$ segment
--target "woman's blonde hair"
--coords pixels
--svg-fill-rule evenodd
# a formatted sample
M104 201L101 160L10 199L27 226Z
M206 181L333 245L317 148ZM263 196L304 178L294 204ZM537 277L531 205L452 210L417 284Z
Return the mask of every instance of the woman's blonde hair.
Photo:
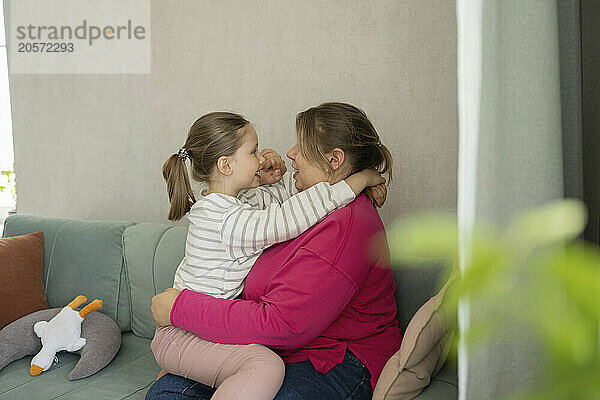
M223 156L231 156L239 149L243 142L243 128L249 123L242 115L226 112L214 112L202 116L195 121L189 131L187 139L183 147L185 155L190 158L192 178L199 182L207 182L219 158ZM185 162L185 156L181 157L182 151L170 156L163 165L162 173L167 185L167 190L171 206L168 217L169 220L178 221L188 212L196 201L191 186Z
M296 127L298 143L303 156L309 161L321 167L331 175L335 174L326 155L336 148L343 149L350 169L338 173L348 175L367 168L373 168L384 174L388 175L388 184L392 179L392 169L393 163L392 156L388 148L382 144L378 134L364 111L346 103L328 102L299 113L296 118ZM370 190L365 191L372 202L373 200Z

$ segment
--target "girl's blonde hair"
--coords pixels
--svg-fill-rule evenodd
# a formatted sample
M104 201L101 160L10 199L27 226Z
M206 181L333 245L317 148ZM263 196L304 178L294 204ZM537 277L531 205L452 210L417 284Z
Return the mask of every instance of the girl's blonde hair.
M392 156L388 148L382 144L378 134L364 111L346 103L328 102L299 113L296 118L296 127L298 143L303 156L309 161L321 167L332 176L335 172L332 168L326 155L336 148L344 150L350 169L338 172L347 176L351 174L367 168L373 168L384 174L388 175L388 184L392 179L392 169L393 163ZM365 192L373 203L373 198L369 189Z
M199 182L207 182L219 158L223 156L232 156L241 146L243 142L243 128L250 123L242 115L226 112L214 112L202 116L195 121L189 131L187 139L183 147L191 161L191 168L192 178ZM163 165L162 172L167 185L167 190L171 206L168 217L169 220L178 221L188 212L196 201L191 186L184 158L180 158L180 152L170 156Z

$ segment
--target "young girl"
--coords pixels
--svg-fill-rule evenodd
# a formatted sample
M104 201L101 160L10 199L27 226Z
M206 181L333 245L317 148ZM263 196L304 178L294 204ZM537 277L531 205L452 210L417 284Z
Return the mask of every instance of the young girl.
M180 220L187 212L190 223L186 244L185 256L175 273L174 288L180 290L185 288L225 299L234 299L242 292L244 280L255 261L266 247L298 236L333 211L348 204L367 187L381 184L385 181L376 170L363 170L333 185L323 181L302 192L296 190L291 174L282 175L286 166L275 152L258 153L258 138L251 124L240 115L220 112L205 115L195 121L190 130L184 147L166 161L163 167L171 207L169 220ZM151 347L157 361L164 371L183 376L217 388L212 399L273 399L283 381L284 365L280 358L266 347L254 344L240 345L219 344L197 339L194 334L171 326L157 328ZM192 178L205 183L209 185L197 202L193 194L184 162L188 157L191 161ZM267 166L282 172L261 178L261 168ZM260 187L260 183L275 183Z

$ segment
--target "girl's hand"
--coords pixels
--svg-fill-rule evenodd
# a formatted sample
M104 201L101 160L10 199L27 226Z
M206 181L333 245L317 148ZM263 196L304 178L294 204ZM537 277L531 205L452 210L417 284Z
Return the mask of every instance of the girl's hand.
M180 292L179 290L172 288L168 288L163 292L157 295L152 298L152 303L151 307L152 315L155 321L158 326L166 326L171 325L170 316L171 310L176 299Z
M260 179L260 185L271 184L278 182L287 171L285 163L279 154L275 151L271 149L263 149L260 153L260 158L264 159L260 166L261 170L259 171Z
M379 184L381 185L374 186L367 189L370 193L376 206L380 208L382 207L385 202L387 195L387 188L386 184Z
M385 184L385 180L376 169L365 169L357 173L353 174L349 177L345 179L346 182L351 188L354 192L357 197L365 188Z

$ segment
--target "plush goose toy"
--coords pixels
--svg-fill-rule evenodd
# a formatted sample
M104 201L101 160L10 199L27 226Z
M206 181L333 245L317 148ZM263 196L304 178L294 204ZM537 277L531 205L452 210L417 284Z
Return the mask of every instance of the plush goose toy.
M85 317L90 313L101 308L103 303L102 300L97 299L87 305L79 312L74 310L87 301L87 297L79 295L66 306L53 318L49 321L42 321L35 323L33 328L37 336L41 338L42 349L31 361L30 375L35 376L39 375L43 371L48 370L52 365L57 352L65 350L70 352L74 352L82 348L86 343L86 339L81 337L81 325Z

